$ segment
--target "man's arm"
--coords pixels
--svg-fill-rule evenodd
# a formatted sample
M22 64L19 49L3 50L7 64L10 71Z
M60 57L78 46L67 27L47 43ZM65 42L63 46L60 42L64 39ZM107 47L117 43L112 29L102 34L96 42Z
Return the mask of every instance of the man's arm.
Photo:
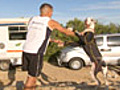
M50 37L50 42L52 42L57 43L59 47L63 47L64 46L64 42L62 40L58 40L52 39Z
M54 29L56 29L63 33L67 34L65 35L75 36L74 32L73 32L68 29L64 28L57 22L53 20L51 20L48 22L49 28Z

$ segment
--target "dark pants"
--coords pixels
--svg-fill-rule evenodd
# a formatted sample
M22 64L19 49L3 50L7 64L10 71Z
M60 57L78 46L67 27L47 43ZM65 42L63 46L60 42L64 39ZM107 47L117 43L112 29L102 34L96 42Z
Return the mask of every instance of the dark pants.
M43 65L43 54L35 54L27 53L23 52L22 61L23 65L22 63L22 70L24 71L28 71L28 74L31 76L36 77L40 75L41 73L41 72Z

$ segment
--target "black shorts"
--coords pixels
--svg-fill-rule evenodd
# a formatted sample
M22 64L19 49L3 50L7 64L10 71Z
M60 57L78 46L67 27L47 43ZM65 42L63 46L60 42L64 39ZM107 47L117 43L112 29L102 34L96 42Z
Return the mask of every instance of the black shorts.
M22 70L24 71L28 71L28 73L30 76L37 77L41 74L41 70L43 66L43 54L35 54L27 53L23 52L22 59Z

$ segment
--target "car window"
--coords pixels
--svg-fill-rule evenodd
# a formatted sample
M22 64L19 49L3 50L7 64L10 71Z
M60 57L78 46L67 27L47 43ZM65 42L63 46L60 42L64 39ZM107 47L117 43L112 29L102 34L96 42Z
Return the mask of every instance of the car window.
M103 44L103 37L96 37L95 40L96 38L96 42L98 46L104 45Z
M110 46L120 46L120 36L111 36L107 37L107 45Z
M11 26L8 28L9 32L9 40L25 40L26 39L27 27L25 26Z

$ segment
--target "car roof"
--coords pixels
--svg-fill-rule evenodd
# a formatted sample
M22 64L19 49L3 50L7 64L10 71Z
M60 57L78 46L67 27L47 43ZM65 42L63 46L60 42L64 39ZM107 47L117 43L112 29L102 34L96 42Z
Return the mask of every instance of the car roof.
M110 36L120 36L120 33L116 33L112 34L103 34L95 35L95 37L99 37Z

